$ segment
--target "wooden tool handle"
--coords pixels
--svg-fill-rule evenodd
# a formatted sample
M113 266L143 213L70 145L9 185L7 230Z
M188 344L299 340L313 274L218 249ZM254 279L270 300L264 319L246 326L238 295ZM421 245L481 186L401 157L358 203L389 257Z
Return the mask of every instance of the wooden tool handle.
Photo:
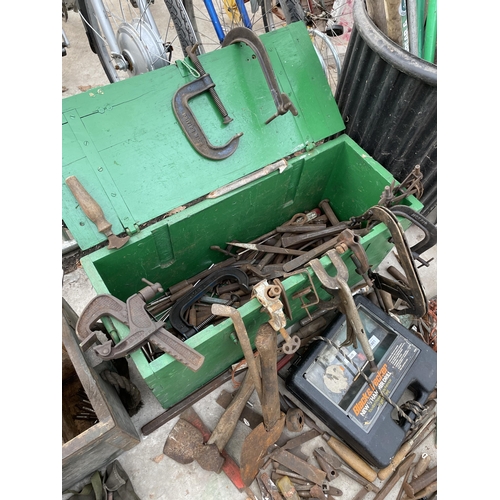
M327 434L323 436L327 439L327 444L354 470L368 481L373 482L377 477L377 473L360 457L353 451L337 439Z
M94 200L75 176L71 176L66 179L66 183L85 214L96 226L99 232L107 236L111 230L112 225L107 221L101 208L98 203Z
M252 376L248 370L244 379L237 393L223 414L207 442L207 444L215 444L218 448L220 452L222 452L233 433L237 424L239 418L248 400L255 388Z
M262 387L262 408L264 423L266 429L272 428L280 418L281 409L280 411L279 392L277 370L277 353L276 334L273 328L267 323L260 327L255 341L255 345L259 353L261 361Z
M393 472L395 471L397 467L404 459L411 449L413 444L413 440L410 440L401 447L393 458L388 466L378 471L378 478L383 481Z

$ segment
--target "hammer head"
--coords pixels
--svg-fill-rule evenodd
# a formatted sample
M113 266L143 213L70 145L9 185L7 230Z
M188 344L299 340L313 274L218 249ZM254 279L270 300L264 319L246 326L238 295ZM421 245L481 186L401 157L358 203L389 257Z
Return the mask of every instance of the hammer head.
M130 236L119 237L113 234L109 234L111 235L108 235L108 249L118 249L122 247L127 243L130 238Z

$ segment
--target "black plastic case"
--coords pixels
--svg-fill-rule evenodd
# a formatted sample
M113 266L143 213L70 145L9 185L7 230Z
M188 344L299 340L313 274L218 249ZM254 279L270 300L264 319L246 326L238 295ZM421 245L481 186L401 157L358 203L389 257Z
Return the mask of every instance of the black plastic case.
M319 340L301 357L295 361L290 368L286 381L287 388L336 434L341 438L371 465L380 468L386 467L403 442L410 425L406 418L398 417L394 407L376 391L371 388L364 377L359 374L357 368L365 367L363 372L386 396L399 405L403 396L424 404L437 383L437 355L431 348L410 331L363 296L358 296L355 300L379 369L374 375L369 370L360 344L356 350L351 346L337 349L346 337L346 319L344 315L339 316L323 336L334 344ZM410 419L416 416L409 412Z

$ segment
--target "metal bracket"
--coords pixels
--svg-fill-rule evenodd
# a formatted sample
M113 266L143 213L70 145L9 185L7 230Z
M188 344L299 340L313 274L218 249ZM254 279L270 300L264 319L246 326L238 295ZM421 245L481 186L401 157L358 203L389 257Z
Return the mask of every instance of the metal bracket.
M265 279L253 286L252 297L257 299L268 313L271 318L268 322L275 331L279 331L282 335L285 341L283 348L284 354L291 354L297 351L300 346L300 339L296 334L292 337L285 331L286 319L283 309L283 304L279 298L280 294L285 291L277 284L270 285Z

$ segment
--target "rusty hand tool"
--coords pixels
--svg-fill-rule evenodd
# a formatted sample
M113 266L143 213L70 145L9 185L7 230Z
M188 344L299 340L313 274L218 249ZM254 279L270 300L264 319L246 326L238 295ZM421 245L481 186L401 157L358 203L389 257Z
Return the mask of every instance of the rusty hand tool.
M304 460L301 459L287 450L279 449L273 452L273 460L284 466L294 472L313 483L321 485L326 477L326 472L318 468L313 466Z
M403 309L393 309L391 312L398 315L411 314L417 317L421 317L428 313L428 304L422 284L418 274L410 248L402 227L395 214L385 207L374 206L367 211L364 215L368 216L372 221L379 221L385 224L389 230L400 259L401 267L403 268L409 287L404 286L400 283L395 282L369 270L368 275L376 287L387 292L396 297L400 298L408 304L408 307Z
M251 373L247 372L241 385L236 395L232 400L219 420L210 437L207 442L207 444L215 444L221 453L222 452L233 433L236 427L239 417L245 406L255 387Z
M262 500L273 500L272 496L266 488L262 479L261 480L261 476L257 476L256 479L261 495ZM278 500L282 500L281 494L280 496L281 498Z
M272 327L266 323L260 327L256 337L255 344L260 356L262 377L262 392L261 403L264 422L251 431L242 444L240 464L242 478L247 487L253 481L262 465L264 456L268 448L278 440L283 430L285 422L285 415L280 411L278 381L278 377L276 368L277 362L277 355L276 334Z
M316 448L322 457L326 459L334 469L339 470L363 485L369 484L372 492L377 488L371 484L377 477L376 473L365 461L335 438L326 433L304 412L304 416L305 424L319 432L329 445L356 473L352 472L344 466L340 460L330 454L327 454L323 448ZM290 407L298 407L290 398L282 394L283 401ZM340 442L340 446L336 445Z
M208 90L214 101L223 118L223 123L226 124L230 123L233 120L229 116L218 95L215 89L215 85L209 88ZM201 78L207 74L200 62L197 55L196 51L199 44L195 44L195 45L187 47L186 50L188 56L199 73Z
M270 123L273 119L290 111L295 117L299 114L287 94L281 92L269 57L265 47L256 34L251 30L245 27L235 27L227 33L221 47L225 47L233 43L242 42L249 46L254 52L261 66L277 110L276 114L267 119L265 124Z
M378 369L374 359L373 351L369 342L363 325L349 287L347 283L348 277L348 269L339 254L336 250L329 250L327 254L337 271L337 275L333 278L329 276L322 264L318 259L311 260L309 264L322 284L326 291L332 294L337 290L340 297L342 308L348 322L351 326L356 338L360 343L368 362L371 370L374 374Z
M240 314L234 307L218 304L212 304L212 313L217 315L231 318L244 356L247 363L248 369L252 377L254 385L260 401L262 402L262 383L259 371L245 326Z
M279 489L285 498L291 500L301 500L296 490L289 477L285 476L277 480L277 485Z
M344 465L338 458L328 453L321 447L314 449L314 453L320 455L336 472L341 472L355 481L364 486L367 491L375 492L375 493L379 491L379 488L374 485L369 481L359 474L353 470Z
M403 478L403 480L400 489L396 498L396 500L402 500L402 498L405 494L404 489L404 484L408 482L411 476L413 471L415 468L415 466L411 467L411 465L407 470Z
M292 354L298 350L301 343L299 337L295 335L290 337L285 328L286 324L286 320L283 308L283 304L279 298L282 292L284 297L286 297L282 287L277 284L269 285L266 279L253 286L252 293L252 298L256 297L269 314L271 318L267 323L276 331L280 332L285 342L282 348L285 354Z
M204 444L203 433L194 426L180 417L170 432L164 445L163 453L177 462L183 464L187 464L196 460L203 469L219 473L224 463L224 459L220 454L216 444Z
M220 453L224 457L224 462L222 467L222 471L240 492L246 490L246 488L242 481L239 467L231 456L224 450ZM210 432L191 405L182 412L181 417L182 419L191 424L202 433L203 439L206 443L210 436Z
M172 326L184 339L188 339L198 332L199 328L188 323L185 318L186 313L190 307L210 290L212 290L216 285L222 281L231 279L237 281L239 287L246 292L250 291L248 283L248 275L241 270L235 267L226 267L214 271L203 279L186 294L174 303L170 312L170 321Z
M325 237L330 236L335 236L337 235L347 228L347 226L345 223L341 223L334 226L331 226L324 229L319 229L315 231L309 231L305 233L299 234L293 234L282 237L282 246L286 248L299 244L310 242L316 240L320 240Z
M65 181L84 213L96 226L99 232L105 235L108 239L108 249L118 249L124 246L128 241L130 237L129 236L119 237L112 232L112 224L107 221L105 217L102 209L97 202L93 199L80 182L75 176L69 176Z
M415 493L414 497L412 497L416 500L420 500L423 499L427 500L429 495L436 492L437 490L437 480L431 483L421 490Z
M343 496L343 492L340 489L330 486L326 480L322 486L315 484L301 485L293 484L298 493L300 497L307 498L316 498L320 499L329 500L334 496Z
M398 216L404 217L423 231L424 235L423 239L414 244L410 249L411 252L414 257L423 253L434 246L437 242L437 227L429 221L422 215L409 206L402 205L398 205L390 208L391 212Z
M303 428L304 424L303 411L298 408L291 408L286 413L286 420L285 424L287 429L291 432L300 432Z
M85 352L97 338L96 331L91 330L101 317L111 316L129 328L129 335L113 347L111 340L94 347L95 352L103 359L107 360L122 357L139 348L148 341L170 355L193 371L197 371L204 362L205 357L184 343L163 327L164 323L153 321L145 309L146 301L151 300L162 289L159 283L154 284L142 279L148 285L137 293L128 298L126 304L112 295L105 294L94 297L85 308L79 318L76 327L76 333L82 341L80 345Z
M412 453L405 458L393 473L391 477L387 481L377 494L375 496L373 500L383 500L389 493L392 489L398 482L401 478L405 476L406 472L410 467L416 455Z
M274 483L266 472L262 472L260 476L260 478L264 486L272 497L273 500L283 500L283 498L279 491L279 490L275 483Z
M429 415L425 421L415 433L410 438L405 441L396 454L392 459L389 465L382 469L378 473L378 478L383 481L391 474L413 448L417 440L433 421L432 415Z
M329 446L355 471L367 480L372 482L377 478L377 474L370 466L367 462L366 462L357 454L346 445L334 437L324 432L323 437Z
M274 246L262 244L232 242L231 245L240 248L252 250L269 253L274 253L279 254L300 256L307 252L299 250L285 248Z
M289 273L294 270L305 266L310 260L322 255L327 251L335 247L338 243L338 237L334 237L322 244L291 260L283 264L283 271Z
M340 221L334 212L332 208L328 199L324 199L319 203L319 207L327 217L332 226L334 226L340 223Z
M313 451L314 456L320 467L326 474L326 478L328 481L332 481L334 479L339 475L336 469L330 466L328 462L315 450L316 451Z
M420 492L436 481L437 481L437 466L434 466L423 473L417 478L413 479L409 484L407 483L403 485L404 490L408 497L413 498L417 496L420 498L420 495L416 495ZM432 491L427 492L432 494Z

